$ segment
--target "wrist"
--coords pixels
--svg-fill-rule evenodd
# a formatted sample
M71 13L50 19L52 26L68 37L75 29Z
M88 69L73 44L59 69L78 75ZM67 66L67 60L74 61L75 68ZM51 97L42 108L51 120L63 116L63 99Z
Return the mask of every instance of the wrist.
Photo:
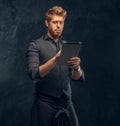
M72 69L75 71L78 72L81 70L80 66L78 66Z
M55 55L53 58L53 60L56 62L57 59Z

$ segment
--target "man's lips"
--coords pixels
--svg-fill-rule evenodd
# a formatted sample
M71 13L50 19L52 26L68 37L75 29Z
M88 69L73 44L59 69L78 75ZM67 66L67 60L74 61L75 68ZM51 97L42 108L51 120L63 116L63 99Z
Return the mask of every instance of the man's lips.
M55 30L55 32L60 33L62 31L58 30Z

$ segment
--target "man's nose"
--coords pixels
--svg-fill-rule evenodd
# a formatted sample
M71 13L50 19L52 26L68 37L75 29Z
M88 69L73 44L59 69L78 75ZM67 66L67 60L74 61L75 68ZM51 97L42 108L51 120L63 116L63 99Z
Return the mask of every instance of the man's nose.
M58 27L60 27L60 23L58 21L57 26Z

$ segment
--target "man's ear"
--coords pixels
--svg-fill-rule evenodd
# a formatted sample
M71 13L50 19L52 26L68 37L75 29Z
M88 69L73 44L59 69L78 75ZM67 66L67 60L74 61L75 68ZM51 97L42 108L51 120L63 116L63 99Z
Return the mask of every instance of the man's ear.
M46 27L48 27L48 21L46 19L45 22Z

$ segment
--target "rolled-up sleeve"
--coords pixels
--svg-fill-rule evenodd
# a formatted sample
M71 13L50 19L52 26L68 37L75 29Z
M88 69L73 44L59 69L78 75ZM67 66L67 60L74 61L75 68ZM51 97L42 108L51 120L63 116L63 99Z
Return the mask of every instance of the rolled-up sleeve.
M39 67L39 61L40 63L39 58L39 49L37 48L37 44L35 42L31 42L29 45L28 49L26 53L27 65L28 73L30 77L33 81L33 83L35 83L39 81L40 80Z
M81 69L82 73L81 77L77 80L72 79L72 81L77 81L84 82L85 80L85 75L83 69Z

